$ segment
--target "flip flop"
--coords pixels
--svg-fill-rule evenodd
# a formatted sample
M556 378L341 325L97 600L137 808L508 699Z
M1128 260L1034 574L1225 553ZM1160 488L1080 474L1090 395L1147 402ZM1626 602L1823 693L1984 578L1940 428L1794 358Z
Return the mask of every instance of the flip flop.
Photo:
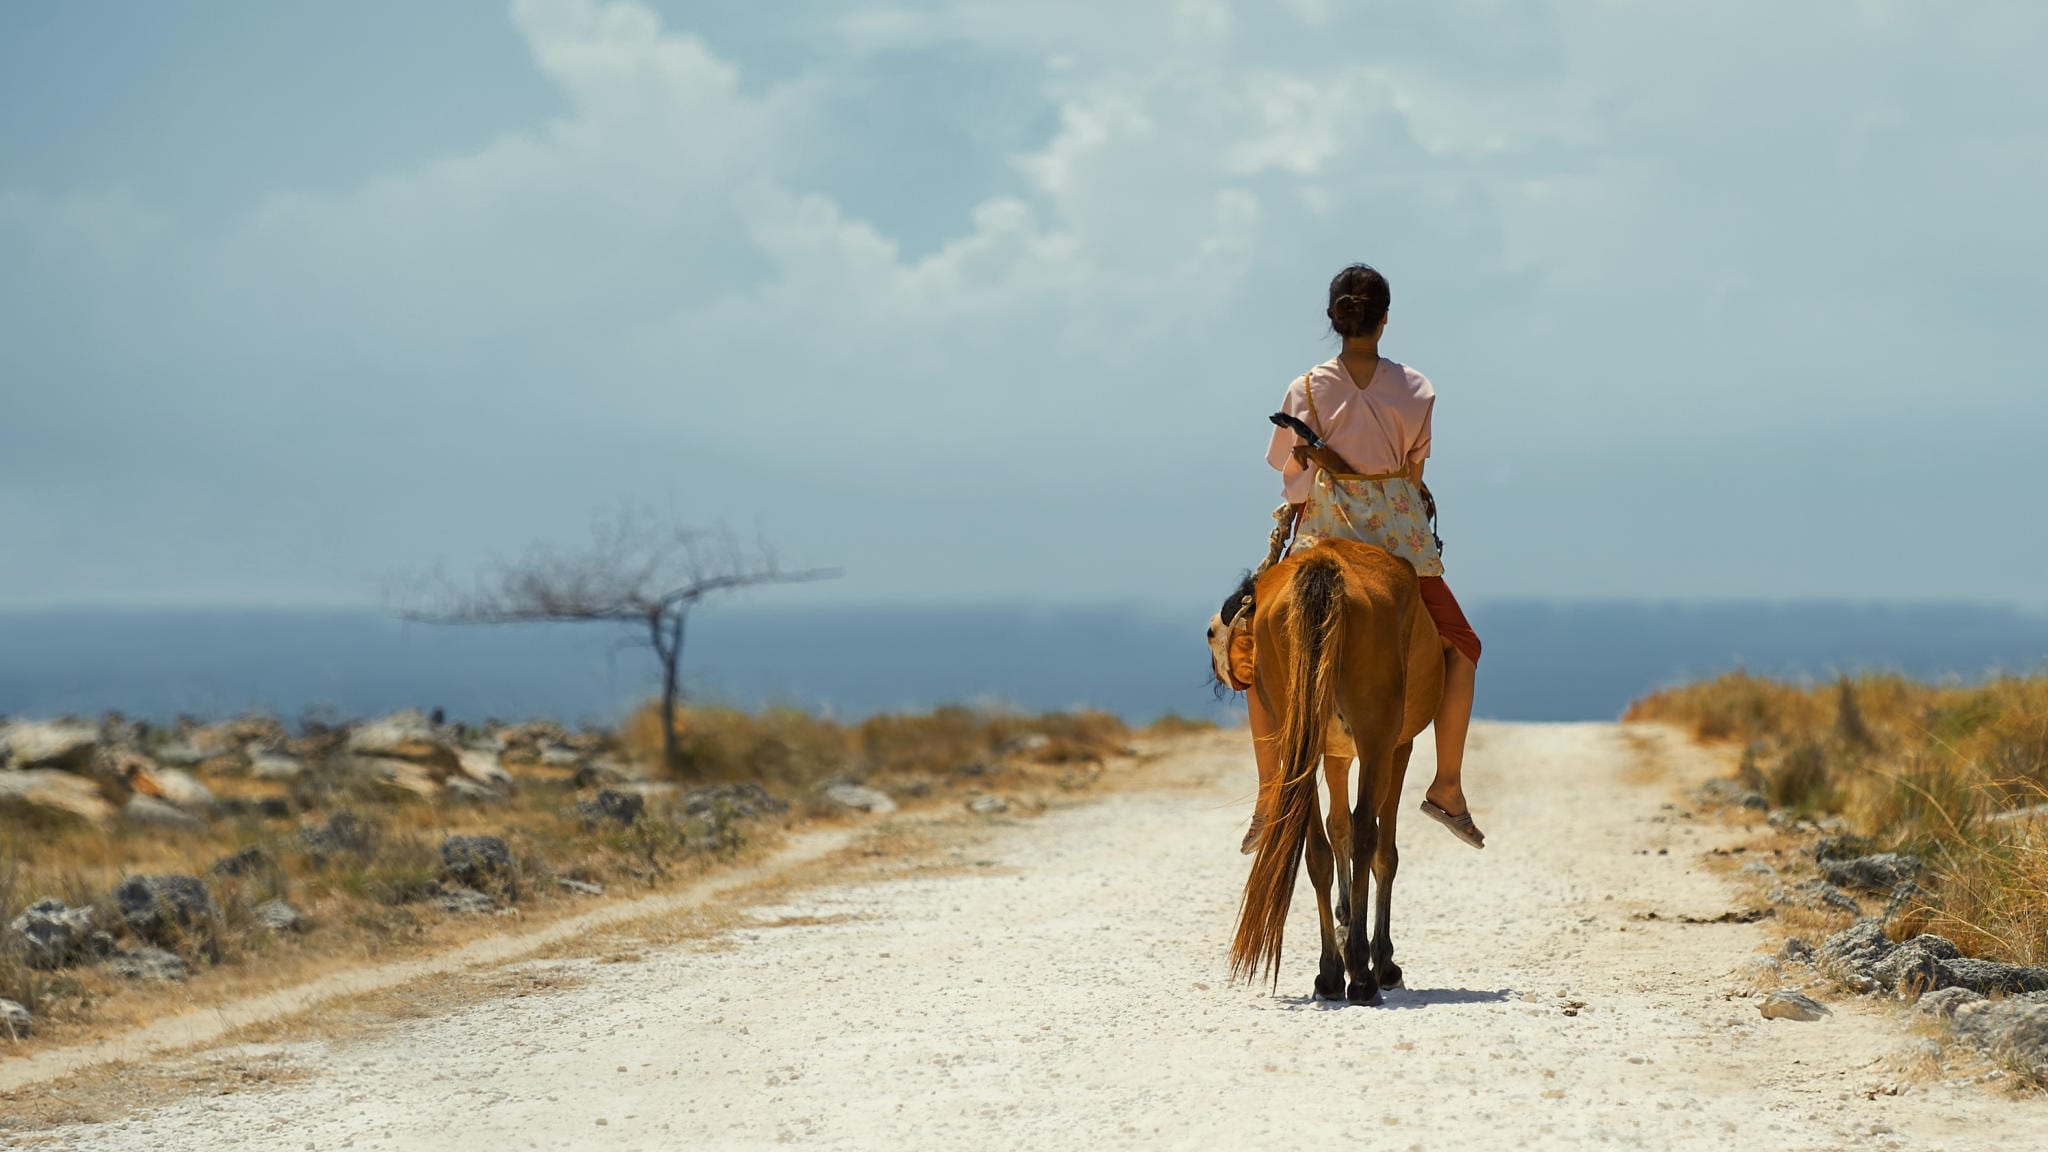
M1477 849L1484 849L1484 835L1474 824L1469 811L1454 816L1433 802L1425 799L1420 806L1423 813L1443 825L1462 841Z

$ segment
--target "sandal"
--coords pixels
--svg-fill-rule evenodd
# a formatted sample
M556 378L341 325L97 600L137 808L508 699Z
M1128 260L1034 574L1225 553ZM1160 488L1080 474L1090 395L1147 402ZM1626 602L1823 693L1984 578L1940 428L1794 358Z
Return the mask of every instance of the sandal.
M1484 849L1484 835L1475 825L1469 811L1454 816L1433 802L1425 799L1420 806L1423 813L1443 825L1462 841L1477 849Z

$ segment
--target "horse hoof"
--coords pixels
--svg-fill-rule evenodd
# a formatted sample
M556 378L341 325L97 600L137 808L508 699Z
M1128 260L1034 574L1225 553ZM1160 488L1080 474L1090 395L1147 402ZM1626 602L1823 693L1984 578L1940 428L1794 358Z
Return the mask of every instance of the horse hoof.
M1381 988L1398 988L1403 986L1403 974L1399 966L1390 963L1375 972L1377 981Z
M1366 1006L1376 1006L1382 1003L1382 998L1375 982L1369 981L1360 982L1354 981L1347 988L1347 999L1351 1004Z
M1315 993L1318 998L1328 1001L1339 1001L1344 999L1345 993L1344 979L1341 973L1334 976L1319 975L1314 983Z

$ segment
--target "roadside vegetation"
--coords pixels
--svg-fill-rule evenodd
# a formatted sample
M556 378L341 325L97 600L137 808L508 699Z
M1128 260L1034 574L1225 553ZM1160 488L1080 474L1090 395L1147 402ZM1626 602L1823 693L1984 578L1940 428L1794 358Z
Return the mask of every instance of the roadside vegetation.
M940 804L988 815L1041 808L1054 795L1089 788L1133 736L1117 718L1092 711L1028 716L959 707L840 723L796 711L684 710L677 719L672 763L662 766L669 738L658 703L614 731L572 731L547 722L463 727L411 712L351 726L310 719L289 727L268 717L154 728L112 716L101 721L0 724L0 813L0 996L28 1015L0 1023L0 1053L31 1039L61 1042L202 1003L295 983L329 969L429 952L474 936L575 912L599 899L634 896L693 878L806 822Z
M1741 748L1739 786L1771 807L1798 816L1837 817L1847 822L1858 852L1895 852L1927 866L1885 929L1894 941L1929 932L1954 942L1964 954L2036 967L2048 963L2048 676L1999 678L1971 687L1929 685L1885 674L1801 686L1738 673L1649 695L1630 706L1625 720L1672 722L1703 740Z

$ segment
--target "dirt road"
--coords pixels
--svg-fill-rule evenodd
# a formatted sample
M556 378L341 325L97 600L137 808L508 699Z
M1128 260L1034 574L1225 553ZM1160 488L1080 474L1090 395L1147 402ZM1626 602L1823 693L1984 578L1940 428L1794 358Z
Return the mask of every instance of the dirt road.
M305 1079L45 1135L54 1146L99 1149L458 1149L847 1147L852 1148L1805 1148L2018 1149L2044 1146L2048 1107L1974 1086L1903 1078L1895 1062L1917 1042L1897 1021L1852 1004L1815 1024L1762 1020L1732 972L1767 937L1760 926L1680 924L1730 910L1737 892L1700 857L1732 834L1659 809L1699 761L1672 741L1648 768L1643 737L1610 725L1478 727L1468 778L1491 840L1478 853L1418 817L1405 824L1396 905L1397 954L1410 983L1377 1009L1322 1005L1306 998L1315 971L1313 902L1300 890L1279 995L1225 982L1224 951L1245 863L1234 850L1247 815L1251 770L1241 734L1198 740L1157 771L1162 785L995 828L943 875L816 889L707 947L648 952L635 963L560 962L581 984L400 1025L365 1040L291 1047ZM1419 750L1406 812L1431 771Z

